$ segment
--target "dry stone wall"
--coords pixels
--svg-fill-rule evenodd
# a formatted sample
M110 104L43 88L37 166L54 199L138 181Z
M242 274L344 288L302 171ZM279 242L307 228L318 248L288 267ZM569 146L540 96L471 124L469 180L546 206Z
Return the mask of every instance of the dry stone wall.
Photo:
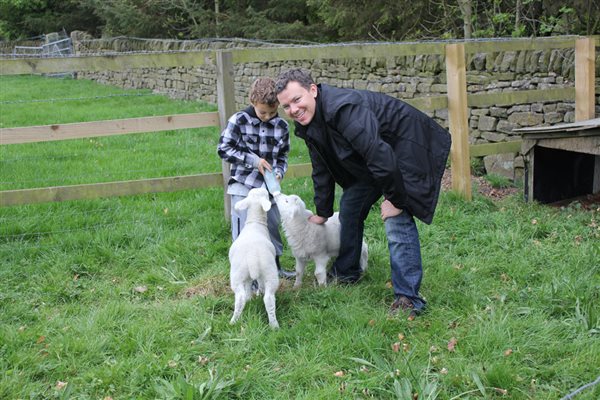
M447 93L444 56L439 55L418 55L377 58L343 59L324 59L278 62L255 62L235 65L235 100L238 108L246 107L250 83L258 76L275 76L287 68L297 67L310 69L316 81L346 88L365 89L381 92L400 99L410 99ZM468 55L467 72L468 93L501 93L521 90L569 88L574 87L574 49L504 51ZM520 140L520 135L512 131L516 128L574 121L574 103L569 101L543 101L528 104L495 105L469 108L470 143L475 144ZM180 67L152 69L144 68L115 72L79 73L77 77L126 88L146 88L176 99L195 100L216 103L216 69L214 65L204 65L193 68ZM106 52L184 50L198 50L260 46L265 44L250 42L147 41L137 42L122 38L95 40L74 37L75 48L78 54L96 54ZM502 175L518 180L523 176L523 158L518 154L504 154L483 157L487 172ZM443 126L448 127L448 109L440 109L428 113ZM600 56L596 61L596 75L600 76ZM600 96L597 96L596 115L600 114Z

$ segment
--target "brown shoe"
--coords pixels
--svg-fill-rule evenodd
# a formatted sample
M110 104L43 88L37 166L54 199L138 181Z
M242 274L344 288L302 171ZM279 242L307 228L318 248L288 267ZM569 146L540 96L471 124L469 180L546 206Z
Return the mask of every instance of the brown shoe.
M401 312L406 315L408 320L411 321L415 319L417 314L414 308L414 304L405 296L401 296L403 295L397 297L391 305L389 311L389 316L396 316Z

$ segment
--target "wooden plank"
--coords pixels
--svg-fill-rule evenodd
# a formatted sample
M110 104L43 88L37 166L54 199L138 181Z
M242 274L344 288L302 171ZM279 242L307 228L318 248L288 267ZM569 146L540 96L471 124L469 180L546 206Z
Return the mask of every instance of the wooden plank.
M79 138L107 136L146 132L154 132L170 130L218 126L218 112L208 112L206 113L178 114L174 115L111 120L75 123L12 128L0 128L0 145L74 139Z
M571 101L575 101L575 88L557 88L555 89L524 90L496 93L479 93L467 95L467 104L471 107L504 106L508 106L518 104L524 104L538 102Z
M150 193L171 192L183 190L198 189L221 186L223 181L221 173L208 173L195 175L112 182L40 188L0 191L0 207L12 206L48 202L57 202L75 200L92 199L108 197L145 194ZM304 164L290 165L286 174L286 178L294 178L310 176L312 170L311 163Z
M578 137L558 138L538 139L535 146L556 149L600 156L600 136L596 136Z
M415 43L375 44L371 43L367 44L333 45L305 46L266 48L255 48L237 49L231 50L234 63L307 60L322 59L343 59L382 58L398 56L433 54L444 54L444 43Z
M49 202L57 202L74 200L93 199L107 197L133 195L152 193L167 192L212 187L221 185L222 179L221 174L217 173L205 174L126 181L53 187L0 191L0 207Z
M305 164L301 164L289 165L286 173L285 178L295 178L302 177L311 176L312 172L312 164L308 163L303 163Z
M465 41L465 51L467 54L480 53L490 53L507 51L540 50L572 48L574 47L577 36L558 36L560 37L514 39L504 40L489 40Z
M449 125L450 131L452 138L451 157L452 177L452 189L467 200L472 200L469 146L468 138L469 134L469 130L467 110L467 101L466 68L464 46L463 44L450 44L446 46L446 63L448 102Z
M5 75L55 73L81 71L91 72L96 71L122 71L135 68L156 68L163 67L196 66L211 63L212 51L189 51L184 52L154 53L120 54L112 54L91 56L44 58L0 59L0 74Z
M221 131L225 129L228 123L228 118L236 112L235 103L234 72L232 52L226 51L216 51L217 98L219 117L219 122ZM222 183L224 190L224 216L225 220L229 221L231 217L231 199L227 192L227 188L230 177L230 164L222 159Z
M595 46L593 38L583 38L576 41L575 50L575 87L576 91L575 112L575 121L581 121L595 118Z
M402 99L402 100L416 108L422 111L432 111L442 109L446 109L448 106L448 97L445 95L438 95L432 96L421 97L410 99Z
M521 139L516 141L512 141L493 143L489 143L473 145L470 145L470 157L480 157L488 155L508 153L518 153L521 149L522 143Z

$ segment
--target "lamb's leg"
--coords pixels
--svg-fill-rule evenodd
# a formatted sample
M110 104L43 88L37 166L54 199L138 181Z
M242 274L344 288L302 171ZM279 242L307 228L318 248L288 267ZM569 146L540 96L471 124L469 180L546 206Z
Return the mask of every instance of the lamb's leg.
M295 266L296 276L295 282L293 286L294 289L299 289L301 286L306 264L308 262L304 259L296 258L296 262Z
M326 286L327 282L326 275L326 270L328 262L330 257L326 256L315 257L315 275L317 282L319 286Z
M235 299L234 312L229 324L234 324L239 318L245 306L247 299L248 301L248 296L244 287L241 283L235 289Z
M360 268L362 273L363 273L367 270L368 262L368 246L364 240L362 243L360 262Z
M279 328L278 322L276 318L276 308L275 291L269 284L265 289L265 294L263 299L266 311L268 316L269 324L272 328Z

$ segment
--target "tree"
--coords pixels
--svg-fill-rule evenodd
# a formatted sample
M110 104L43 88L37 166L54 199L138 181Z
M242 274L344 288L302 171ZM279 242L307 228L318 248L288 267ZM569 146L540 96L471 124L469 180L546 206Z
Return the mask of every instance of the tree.
M84 30L92 34L98 34L100 22L94 15L93 10L76 0L0 0L0 38L9 39L20 39L38 36L51 32L61 31L63 28L69 31L76 30Z
M463 18L463 30L465 39L470 39L472 36L472 0L458 0L459 7Z
M6 39L29 37L60 30L84 30L94 35L190 39L220 37L235 37L276 41L281 40L328 42L376 40L387 41L414 40L422 39L519 36L543 36L561 34L576 34L591 35L600 33L600 0L573 0L561 3L553 0L295 0L0 0L0 36Z

